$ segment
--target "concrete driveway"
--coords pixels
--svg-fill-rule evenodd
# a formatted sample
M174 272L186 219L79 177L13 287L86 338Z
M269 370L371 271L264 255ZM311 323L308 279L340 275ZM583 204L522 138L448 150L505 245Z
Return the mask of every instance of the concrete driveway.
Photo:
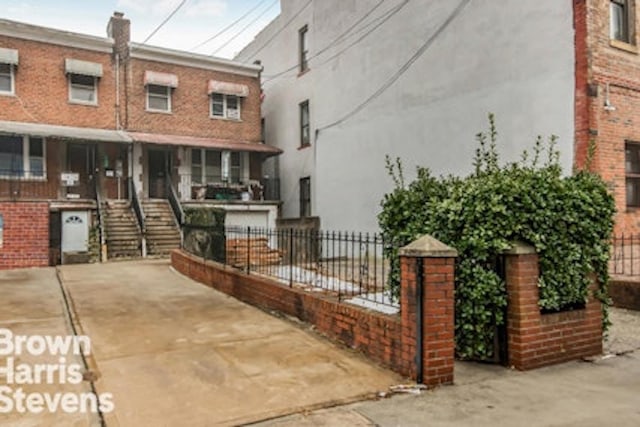
M171 270L167 260L66 266L60 269L60 276L69 294L81 331L92 338L93 364L100 373L96 385L98 393L112 392L116 411L106 415L107 426L194 426L233 425L271 418L303 409L321 407L330 403L347 402L375 393L401 381L397 376L366 361L359 355L341 348L284 320L279 319L188 279Z

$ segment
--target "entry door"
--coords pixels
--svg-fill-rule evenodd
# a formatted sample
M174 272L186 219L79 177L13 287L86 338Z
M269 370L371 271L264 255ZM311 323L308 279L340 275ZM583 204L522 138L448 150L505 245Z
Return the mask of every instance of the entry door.
M168 179L167 172L169 167L168 162L168 152L163 150L148 150L148 169L149 177L148 175L149 189L149 198L166 198L166 180Z
M67 187L67 194L73 194L82 199L90 199L94 198L94 194L93 171L95 167L95 157L94 146L87 144L79 144L69 143L67 150L67 166L68 172L77 173L79 177L78 183L74 186Z
M63 211L61 216L62 224L62 232L61 247L62 253L77 252L87 252L89 235L88 212L86 211Z

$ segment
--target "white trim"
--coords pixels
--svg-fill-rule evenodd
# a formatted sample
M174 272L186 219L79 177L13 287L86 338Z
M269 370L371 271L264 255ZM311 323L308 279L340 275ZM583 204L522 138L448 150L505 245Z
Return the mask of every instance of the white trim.
M93 76L85 76L88 77L92 77L94 82L93 86L94 96L94 101L88 101L77 99L72 98L72 86L83 88L89 88L89 86L82 85L78 84L73 84L71 81L72 76L78 74L68 74L68 100L70 103L83 105L94 106L98 106L98 90L97 77Z
M31 176L30 153L30 144L32 136L28 135L22 135L22 157L23 163L22 168L23 172L22 176L4 175L1 173L5 171L0 171L0 179L5 180L19 179L25 181L47 181L47 152L46 147L47 143L46 138L38 136L33 136L33 138L42 139L42 159L43 163L42 172L42 176Z
M112 38L105 38L76 33L23 23L4 19L0 19L0 35L16 38L28 40L83 49L107 53L112 53L114 41Z
M10 96L14 96L15 94L15 65L11 64L3 63L4 64L9 65L9 69L10 83L11 87L9 91L0 90L0 95Z
M174 64L209 70L232 73L232 74L258 78L263 67L253 65L242 64L238 62L220 58L153 46L142 45L137 43L131 42L129 45L131 58Z
M157 112L161 113L172 114L172 88L168 86L154 85L145 85L146 98L145 109L146 111L151 112L157 113ZM150 97L149 88L151 86L165 87L167 91L167 100L168 100L167 104L168 108L167 110L150 108L149 105L149 95ZM156 96L160 96L159 94L153 94Z
M235 95L230 95L219 93L211 93L209 96L210 118L215 119L221 119L235 121L242 121L241 109L242 97ZM215 94L223 96L223 115L221 116L213 115L213 95L217 95ZM229 96L234 96L237 100L237 105L238 117L236 118L229 117L228 113L228 109L227 102Z

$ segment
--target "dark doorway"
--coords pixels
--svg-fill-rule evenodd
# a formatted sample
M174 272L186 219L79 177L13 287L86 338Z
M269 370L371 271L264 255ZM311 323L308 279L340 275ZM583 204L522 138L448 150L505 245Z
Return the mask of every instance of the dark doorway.
M95 148L93 145L85 144L69 143L67 149L67 172L78 174L78 179L73 186L67 186L67 198L91 199L95 198L95 193L94 176L93 172L95 169Z
M49 231L49 265L52 266L61 265L61 216L60 212L50 212Z
M166 188L167 172L169 169L169 152L162 150L148 150L148 169L149 177L148 175L149 189L149 198L166 198Z

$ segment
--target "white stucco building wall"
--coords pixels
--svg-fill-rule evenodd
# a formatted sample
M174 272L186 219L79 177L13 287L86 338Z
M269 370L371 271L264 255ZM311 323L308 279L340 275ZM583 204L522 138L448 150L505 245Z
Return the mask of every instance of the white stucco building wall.
M311 176L312 214L320 217L323 229L376 231L381 197L393 187L384 167L385 155L402 158L408 179L412 178L416 165L428 167L436 174L465 174L471 171L477 133L487 128L487 113L496 113L499 136L499 150L503 161L517 160L525 148L530 148L538 135L558 135L562 166L570 172L573 161L574 133L574 39L572 2L552 0L525 1L435 0L312 0L305 8L306 0L281 0L281 14L235 58L246 63L261 60L265 99L263 105L267 142L284 150L284 154L271 162L269 173L280 175L284 217L299 216L299 178ZM300 149L299 103L309 99L311 122L311 147ZM298 31L308 25L309 71L298 75ZM405 71L400 71L422 47L423 51ZM362 105L357 114L349 114Z

